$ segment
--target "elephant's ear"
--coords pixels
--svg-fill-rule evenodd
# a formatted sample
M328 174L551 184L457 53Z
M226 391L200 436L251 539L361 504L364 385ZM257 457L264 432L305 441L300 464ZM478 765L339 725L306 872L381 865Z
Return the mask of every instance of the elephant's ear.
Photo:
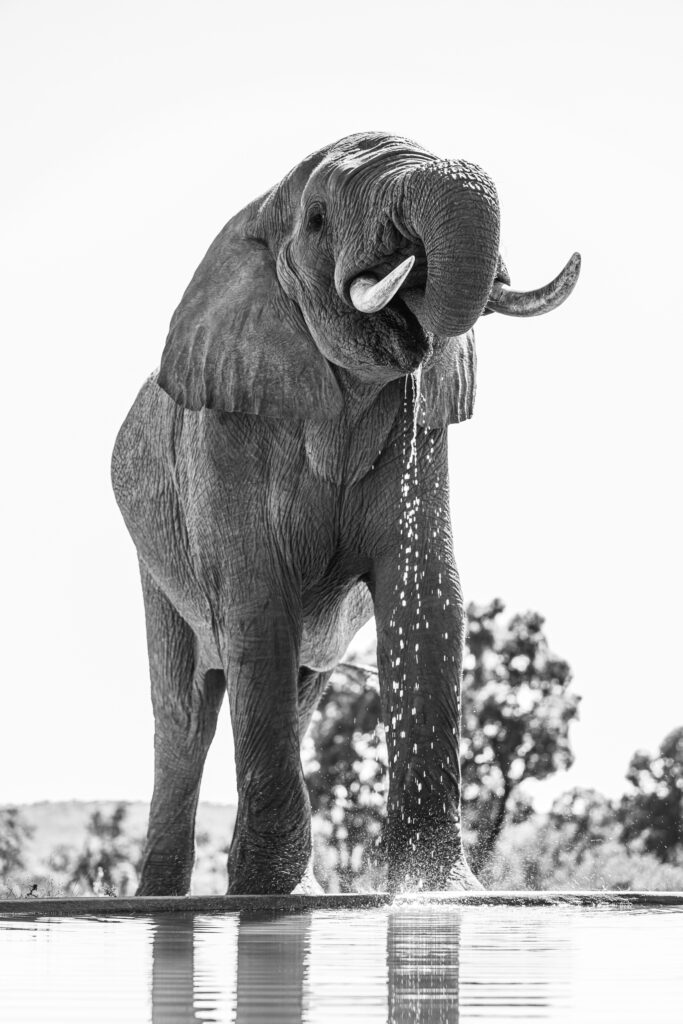
M447 339L431 364L422 371L421 398L418 413L419 424L428 428L437 428L469 419L472 415L476 388L476 357L474 333L471 329L467 334Z
M194 411L205 407L227 412L243 412L278 418L326 419L338 416L342 405L341 393L331 369L309 334L298 306L286 296L279 283L273 258L266 244L248 235L249 219L245 211L229 222L212 244L173 315L157 382L175 401Z

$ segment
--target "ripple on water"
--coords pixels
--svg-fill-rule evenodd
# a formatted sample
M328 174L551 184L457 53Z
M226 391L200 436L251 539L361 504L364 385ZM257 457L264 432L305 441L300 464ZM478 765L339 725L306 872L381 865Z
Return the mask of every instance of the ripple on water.
M410 905L359 911L316 911L298 914L161 915L137 919L43 919L36 921L0 921L0 1022L50 1024L57 1021L174 1024L193 1022L345 1022L352 1018L366 1023L545 1020L661 1024L681 1021L683 1002L683 910L659 908L482 907Z

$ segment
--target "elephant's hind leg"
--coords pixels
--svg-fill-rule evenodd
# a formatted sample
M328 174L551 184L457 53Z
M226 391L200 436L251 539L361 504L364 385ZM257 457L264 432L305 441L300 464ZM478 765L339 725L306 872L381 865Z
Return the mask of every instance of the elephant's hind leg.
M188 893L194 859L195 817L204 762L215 731L218 714L225 690L224 673L220 670L207 670L197 663L194 633L152 579L145 568L141 566L141 573L146 617L152 700L155 722L155 774L147 837L138 895L182 895Z
M299 669L298 682L299 737L302 742L332 673L331 671L319 672L313 669L303 667Z
M299 669L298 684L299 738L302 742L331 675L331 671L319 672L303 667ZM305 874L298 886L292 891L296 894L315 895L325 893L314 874L314 857L312 852Z

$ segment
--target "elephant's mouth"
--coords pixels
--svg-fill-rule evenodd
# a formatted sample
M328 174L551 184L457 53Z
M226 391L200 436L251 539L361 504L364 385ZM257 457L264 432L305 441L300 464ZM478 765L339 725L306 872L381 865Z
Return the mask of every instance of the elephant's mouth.
M411 366L406 369L416 369L432 349L432 338L423 323L421 316L427 280L427 258L423 245L409 243L406 238L406 245L372 265L350 275L344 290L352 303L350 293L354 280L384 281L411 256L414 262L409 272L395 292L373 315L383 320L390 334L400 336L402 348Z
M352 286L357 279L380 282L385 280L389 277L409 259L413 262L408 273L403 275L394 294L399 297L407 291L414 290L424 292L427 284L428 272L427 256L424 246L420 243L411 243L406 239L404 245L384 257L375 263L361 269L357 269L349 275L344 287L344 293L348 301L353 305Z
M430 337L423 327L417 314L408 303L406 292L399 292L388 304L386 308L392 311L402 322L404 328L402 332L409 343L407 347L422 358L427 354L431 346ZM424 290L418 293L416 289L411 289L419 307L424 297Z
M400 334L403 347L413 370L433 351L434 337L427 327L424 314L425 294L428 277L428 263L425 248L418 240L413 242L406 238L405 243L393 252L370 266L349 275L344 288L348 301L356 307L356 283L361 281L366 289L376 282L382 287L386 281L390 293L379 294L361 311L373 316L389 319L392 332ZM507 272L501 260L496 278L496 283L509 284ZM398 273L400 279L391 283Z

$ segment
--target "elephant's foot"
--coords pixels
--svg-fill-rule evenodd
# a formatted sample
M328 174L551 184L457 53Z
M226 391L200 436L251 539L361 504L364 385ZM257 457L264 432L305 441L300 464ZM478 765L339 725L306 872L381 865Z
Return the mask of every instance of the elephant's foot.
M292 895L324 895L324 890L316 878L313 869L313 859L311 855L304 875L299 883L292 891Z
M389 891L394 895L400 895L417 894L423 892L442 892L483 891L484 887L474 875L466 861L462 860L454 864L446 875L440 874L436 876L428 874L424 875L414 871L405 872L402 878L394 876L394 880L389 882Z
M136 896L184 896L189 894L194 855L185 851L179 854L177 850L168 852L152 847L147 850L144 857Z
M305 821L299 825L264 830L245 820L246 814L236 825L228 860L229 895L280 894L289 894L295 891L315 891L312 886L317 884L314 879L311 862L310 824ZM308 887L300 890L299 885Z
M269 864L248 864L237 874L229 873L228 895L285 895L293 893L308 894L316 894L323 891L312 874L309 879L305 870L283 863L274 862Z
M418 823L413 821L409 827L402 821L390 823L387 828L389 870L388 885L389 891L396 894L435 891L474 891L484 889L469 867L462 846L458 825L452 820L438 822L422 820Z
M483 891L484 887L475 876L464 857L451 868L446 889L449 891Z
M272 870L259 872L257 879L250 880L250 873L246 871L242 878L229 879L227 895L246 894L269 894L316 895L323 895L324 891L314 875L312 854L304 871L300 876L300 880L294 885L282 880L281 872Z

